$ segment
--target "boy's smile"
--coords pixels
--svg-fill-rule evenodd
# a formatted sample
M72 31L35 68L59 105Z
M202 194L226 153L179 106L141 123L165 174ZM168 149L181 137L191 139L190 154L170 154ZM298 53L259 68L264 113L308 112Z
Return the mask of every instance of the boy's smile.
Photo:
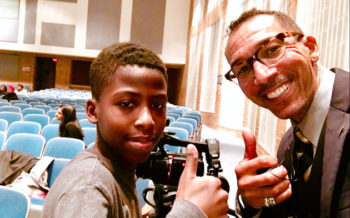
M166 121L167 85L164 75L159 70L143 67L126 65L119 67L115 73L113 79L103 89L98 101L95 101L95 113L97 124L98 138L94 149L113 160L118 165L125 169L134 170L137 164L145 161L161 137Z

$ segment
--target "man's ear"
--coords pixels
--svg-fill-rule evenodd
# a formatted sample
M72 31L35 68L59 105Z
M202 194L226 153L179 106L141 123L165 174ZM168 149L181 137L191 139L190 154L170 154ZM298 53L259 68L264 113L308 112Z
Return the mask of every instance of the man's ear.
M316 63L319 59L319 48L315 38L312 36L306 36L304 39L304 44L309 50L309 54L312 64Z
M97 103L96 99L88 99L86 103L85 110L86 108L86 114L87 118L91 123L96 124L98 120L96 110Z

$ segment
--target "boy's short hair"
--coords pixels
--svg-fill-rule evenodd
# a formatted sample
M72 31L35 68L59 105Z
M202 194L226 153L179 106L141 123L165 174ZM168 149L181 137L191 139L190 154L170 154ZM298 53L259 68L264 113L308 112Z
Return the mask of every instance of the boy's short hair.
M303 32L299 26L298 26L294 20L287 15L283 13L278 11L262 10L258 10L255 8L253 8L249 10L242 13L238 19L232 21L229 26L228 33L230 34L236 30L240 24L241 24L253 17L260 15L269 15L275 17L278 22L288 31L293 32L297 32L301 34L303 34Z
M145 67L159 70L164 76L167 83L168 79L165 65L163 62L154 52L135 43L125 42L127 43L117 43L103 49L100 53L97 58L94 59L90 67L89 77L89 81L91 86L92 96L98 100L103 90L109 83L114 74L120 66L135 65L141 67Z

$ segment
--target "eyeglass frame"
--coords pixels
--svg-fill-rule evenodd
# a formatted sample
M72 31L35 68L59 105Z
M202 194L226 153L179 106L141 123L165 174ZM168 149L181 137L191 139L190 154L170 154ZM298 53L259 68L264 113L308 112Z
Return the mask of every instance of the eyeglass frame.
M285 42L285 38L294 37L298 37L297 40L298 41L305 36L303 35L305 34L298 32L282 32L270 38L264 43L260 46L258 50L248 59L246 61L249 65L250 66L252 65L253 61L258 61L266 65L270 65L274 64L280 60L285 54L285 49L284 50L284 54L273 63L272 64L268 64L263 62L258 58L258 54L263 47L267 44L276 39L278 39L282 41L283 43L283 48L285 48ZM230 81L233 82L234 82L235 77L237 80L239 76L236 76L231 65L230 69L224 74L225 78ZM250 69L253 69L253 67L250 67Z

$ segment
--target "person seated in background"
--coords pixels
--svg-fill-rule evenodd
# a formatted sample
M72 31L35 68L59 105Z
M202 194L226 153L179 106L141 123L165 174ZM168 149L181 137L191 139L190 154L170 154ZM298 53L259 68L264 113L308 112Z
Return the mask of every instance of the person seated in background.
M18 100L18 96L17 95L14 91L15 90L14 86L10 85L8 85L7 88L7 92L2 98L7 100L8 101L14 100Z
M76 116L76 112L75 108L71 105L67 104L62 104L64 105L60 105L60 107L56 114L56 119L60 121L59 128L59 136L62 137L67 137L79 139L83 140L84 135L79 123L79 122Z
M162 136L166 121L166 111L168 78L164 63L154 52L133 43L119 43L103 49L96 59L92 62L89 75L92 93L92 98L86 102L87 117L91 123L97 124L97 138L93 148L79 153L62 171L51 188L45 201L42 217L111 217L115 218L126 217L141 218L140 202L136 190L136 168L138 164L147 160L150 154ZM180 180L174 204L167 217L194 217L198 218L213 217L227 217L228 206L227 202L228 193L221 188L221 181L214 176L197 177L198 152L195 146L187 145L186 164Z
M15 92L17 95L27 96L27 91L22 84L18 84L16 89Z
M7 94L7 89L6 85L1 85L0 88L0 96L3 96Z

